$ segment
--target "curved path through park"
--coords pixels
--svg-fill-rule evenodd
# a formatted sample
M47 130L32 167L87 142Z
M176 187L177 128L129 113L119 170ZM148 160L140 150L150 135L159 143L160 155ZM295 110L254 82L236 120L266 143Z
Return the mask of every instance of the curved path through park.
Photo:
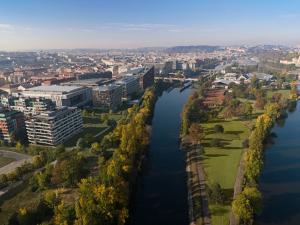
M13 171L18 167L22 166L24 163L29 162L29 163L32 162L32 156L27 155L15 152L3 150L0 150L0 157L2 157L11 158L15 160L7 165L0 168L0 175L9 173Z

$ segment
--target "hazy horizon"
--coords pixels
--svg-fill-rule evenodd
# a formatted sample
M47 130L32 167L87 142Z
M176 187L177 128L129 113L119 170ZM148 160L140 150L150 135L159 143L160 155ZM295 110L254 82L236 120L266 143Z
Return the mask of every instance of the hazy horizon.
M269 0L240 1L236 0L225 1L217 0L210 1L206 0L191 0L187 2L179 1L159 1L131 0L127 1L115 0L103 2L94 0L82 1L61 0L45 1L29 0L25 1L17 0L1 2L0 15L0 50L9 51L60 49L126 49L150 47L166 47L186 45L218 45L222 46L241 45L259 45L263 44L286 45L290 46L300 44L300 30L296 29L300 16L300 2L289 1Z

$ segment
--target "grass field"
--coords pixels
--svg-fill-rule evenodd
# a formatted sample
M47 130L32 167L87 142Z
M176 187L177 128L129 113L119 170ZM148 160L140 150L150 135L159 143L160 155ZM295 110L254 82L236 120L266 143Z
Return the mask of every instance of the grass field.
M12 162L16 160L12 159L12 158L1 157L0 155L0 168L6 165L7 165Z
M75 146L77 141L80 137L84 137L86 134L90 134L94 136L106 129L108 127L106 123L102 123L100 118L100 114L96 114L92 117L93 116L83 116L83 131L80 133L74 136L65 143L65 146L68 147L73 147ZM122 114L120 113L112 113L114 114L109 114L109 119L112 119L116 121L117 122L122 118Z
M204 145L203 164L205 172L209 181L219 182L228 200L225 205L210 205L210 207L212 218L212 224L217 225L225 224L227 225L229 220L231 199L233 195L233 190L236 176L243 149L242 143L249 135L249 129L247 126L248 121L236 120L225 120L213 121L203 124L206 133ZM210 139L218 139L222 142L220 147L210 147ZM224 128L224 133L215 133L213 129L216 124L221 124Z
M285 98L289 98L290 94L290 90L268 90L267 93L267 98L270 99L274 93L281 93L283 97L284 96Z

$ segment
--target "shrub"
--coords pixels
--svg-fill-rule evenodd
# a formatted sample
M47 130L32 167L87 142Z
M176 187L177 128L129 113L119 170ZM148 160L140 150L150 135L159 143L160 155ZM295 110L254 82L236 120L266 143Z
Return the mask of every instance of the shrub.
M222 125L216 124L214 127L214 131L218 133L223 133L224 131L224 127Z
M219 183L215 182L211 182L213 183L209 184L208 193L209 197L211 202L221 204L223 204L225 200L225 196L223 191Z
M242 144L243 148L248 148L249 146L249 139L244 139L246 140L243 140Z

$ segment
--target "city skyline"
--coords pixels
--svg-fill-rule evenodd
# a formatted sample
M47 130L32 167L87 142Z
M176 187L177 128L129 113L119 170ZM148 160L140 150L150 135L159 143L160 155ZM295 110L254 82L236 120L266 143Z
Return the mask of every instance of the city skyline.
M179 1L140 1L136 0L124 1L117 0L102 2L93 0L87 1L80 0L75 2L69 0L45 2L33 0L25 1L15 0L2 2L0 10L0 50L64 49L83 48L128 48L151 47L165 47L179 45L245 45L268 44L299 45L300 42L298 38L300 31L296 29L300 15L297 11L300 7L300 3L292 1L274 1L266 0L242 1L232 0L224 2L219 0L209 1L200 1L192 0L187 2Z

